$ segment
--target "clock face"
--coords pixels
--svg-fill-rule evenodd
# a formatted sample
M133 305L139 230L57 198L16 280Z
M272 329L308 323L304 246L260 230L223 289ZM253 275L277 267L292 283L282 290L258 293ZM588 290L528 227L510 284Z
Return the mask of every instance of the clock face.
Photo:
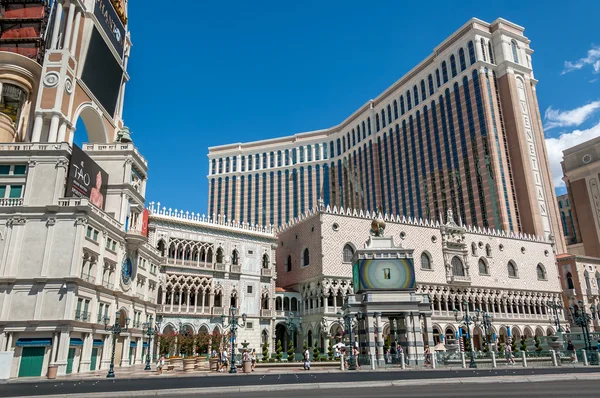
M132 277L133 269L132 262L130 258L126 258L123 262L122 267L122 281L124 285L129 285L131 281Z

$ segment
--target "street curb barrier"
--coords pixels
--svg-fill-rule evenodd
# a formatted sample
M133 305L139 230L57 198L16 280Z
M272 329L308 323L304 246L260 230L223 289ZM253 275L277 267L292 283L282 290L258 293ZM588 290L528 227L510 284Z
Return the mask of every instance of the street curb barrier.
M598 380L600 373L585 373L580 374L527 375L511 376L493 376L461 378L427 379L417 379L411 380L351 382L343 384L342 388L369 388L415 386L439 385L444 384L469 384L502 383L517 383L576 380ZM248 385L232 387L197 388L138 391L116 392L110 392L111 398L139 397L146 396L187 396L197 394L202 395L207 394L228 393L265 392L298 390L339 389L340 383L307 383L301 384L257 385ZM29 398L102 398L107 396L106 392L100 393L68 394L29 396Z

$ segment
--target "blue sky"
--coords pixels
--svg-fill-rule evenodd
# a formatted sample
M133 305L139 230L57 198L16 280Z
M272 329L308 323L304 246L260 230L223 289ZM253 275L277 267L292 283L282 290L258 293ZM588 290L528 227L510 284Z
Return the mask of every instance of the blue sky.
M489 22L502 17L523 26L534 50L533 65L538 84L538 98L545 125L552 127L546 131L553 168L557 171L562 149L600 134L600 33L598 29L599 1L522 0L518 1L472 2L425 1L421 2L381 1L238 1L216 2L187 0L171 3L148 0L129 3L129 19L133 45L129 67L131 79L127 86L124 119L134 134L132 138L150 164L147 201L159 201L168 207L203 213L207 210L207 148L214 145L270 138L328 127L338 123L371 98L375 97L432 52L433 48L474 16Z

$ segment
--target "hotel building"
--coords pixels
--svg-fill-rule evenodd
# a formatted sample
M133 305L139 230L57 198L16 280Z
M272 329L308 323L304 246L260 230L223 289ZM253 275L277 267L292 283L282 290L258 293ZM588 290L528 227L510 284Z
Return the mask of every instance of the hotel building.
M457 221L480 227L537 235L556 240L556 251L565 252L564 245L536 94L529 41L523 34L524 28L502 19L489 23L473 18L437 47L432 54L376 98L368 102L335 127L276 139L211 147L209 153L209 213L253 225L283 225L315 206L321 197L327 205L371 211L382 206L384 213L438 221L451 209Z

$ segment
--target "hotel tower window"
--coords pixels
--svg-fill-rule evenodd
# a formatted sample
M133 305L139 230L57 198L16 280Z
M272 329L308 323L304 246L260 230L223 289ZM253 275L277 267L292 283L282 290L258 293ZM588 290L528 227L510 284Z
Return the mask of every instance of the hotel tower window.
M512 39L511 44L513 57L513 61L516 63L519 63L518 52L518 46L516 41Z
M24 104L27 98L27 92L15 85L4 83L0 83L1 87L0 104L0 112L11 118L12 121L17 124Z

